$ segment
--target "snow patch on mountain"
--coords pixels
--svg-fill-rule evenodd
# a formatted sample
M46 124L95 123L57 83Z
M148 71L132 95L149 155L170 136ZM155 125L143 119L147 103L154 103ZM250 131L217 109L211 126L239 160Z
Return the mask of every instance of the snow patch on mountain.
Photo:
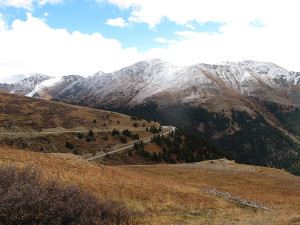
M0 89L6 91L13 93L25 95L31 92L36 86L37 85L44 81L53 78L51 77L46 75L38 74L32 74L31 76L24 79L20 81L14 83L6 84L8 83L0 84Z
M46 87L48 88L55 85L56 84L62 81L62 78L60 77L54 77L52 78L51 78L42 82L35 86L35 87L30 93L26 94L26 96L31 97L33 97L35 93L37 93L42 90L42 89Z

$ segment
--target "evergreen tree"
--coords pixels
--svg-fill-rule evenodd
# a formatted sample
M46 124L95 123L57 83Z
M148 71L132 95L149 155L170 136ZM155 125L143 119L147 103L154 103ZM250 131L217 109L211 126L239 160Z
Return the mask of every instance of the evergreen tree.
M90 131L89 129L88 136L93 137L94 136L94 132L91 130Z

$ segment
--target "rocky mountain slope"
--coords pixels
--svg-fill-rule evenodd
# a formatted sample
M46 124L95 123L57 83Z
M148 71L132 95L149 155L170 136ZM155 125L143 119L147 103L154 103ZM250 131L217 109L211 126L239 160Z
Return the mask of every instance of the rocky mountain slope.
M161 106L186 103L191 103L195 105L206 104L209 109L216 110L228 107L232 104L242 109L245 107L236 103L247 101L245 98L255 98L289 105L293 104L300 105L300 89L297 85L299 81L299 73L291 72L270 63L247 61L236 63L225 63L218 65L198 64L185 67L178 67L162 61L158 59L153 60L143 61L118 71L108 74L102 74L87 78L74 83L61 92L57 96L58 99L77 104L83 104L95 107L99 106L113 108L140 105L149 101L154 102Z
M0 90L6 91L7 92L19 94L23 95L27 95L29 93L38 85L44 81L51 79L52 77L46 75L38 74L32 74L31 76L15 83L8 84L6 83L0 84Z
M69 76L58 77L54 77L48 80L46 80L35 86L35 88L29 93L25 96L34 97L38 97L44 99L50 99L54 97L63 90L75 82L80 80L84 78L78 75L67 75Z
M39 74L34 74L22 80L15 83L8 84L6 83L0 84L0 90L12 93L19 94L31 97L39 97L45 99L49 99L56 96L58 93L73 83L83 78L78 75L70 75L57 78L55 77Z
M218 111L226 108L245 109L249 108L247 105L248 99L255 98L261 101L267 101L274 102L286 105L300 105L300 89L298 86L300 82L300 73L292 72L284 69L274 64L270 63L250 61L245 61L236 63L228 62L217 65L201 64L196 64L191 66L179 67L157 59L153 59L139 62L135 64L115 72L106 74L101 72L87 78L83 78L75 75L65 76L61 78L56 78L43 75L35 75L14 84L0 84L0 89L9 92L48 99L52 97L58 100L96 107L116 108L123 107L131 107L143 104L147 102L152 102L156 103L160 106L189 103L195 105L204 105L211 110Z

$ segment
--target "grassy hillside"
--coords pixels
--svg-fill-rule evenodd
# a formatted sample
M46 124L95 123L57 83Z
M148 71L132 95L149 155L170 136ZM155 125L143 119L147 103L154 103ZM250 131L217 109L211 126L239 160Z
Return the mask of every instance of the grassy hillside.
M103 130L115 128L118 129L132 128L135 122L137 127L142 127L142 125L149 126L155 124L144 121L133 121L130 116L125 115L108 111L100 110L77 106L60 103L33 98L26 97L19 95L11 94L1 91L0 92L0 122L1 132L18 131L20 132L25 131L44 131L64 129L81 130L87 130L92 129Z
M54 102L33 98L24 97L24 96L0 92L0 145L9 146L9 147L24 150L31 150L43 152L49 152L64 153L68 152L79 155L94 155L98 153L108 152L124 145L124 140L129 143L134 142L134 138L121 135L112 136L112 129L118 130L122 133L123 130L130 130L136 139L143 139L147 137L151 137L153 133L145 130L155 126L157 128L161 125L152 121L148 121L128 116L118 113L100 110Z
M27 151L22 151L0 147L0 163L22 166L29 165L39 168L43 171L43 176L46 180L51 177L58 177L65 183L74 183L97 197L123 201L130 209L141 212L135 222L139 224L271 224L295 224L300 221L300 178L280 170L236 164L230 161L223 160L209 161L191 164L135 166L118 166L112 167L90 163L77 156L69 154L49 154ZM221 193L227 192L232 196L251 202L258 203L272 210L270 211L249 207L237 202L230 202Z

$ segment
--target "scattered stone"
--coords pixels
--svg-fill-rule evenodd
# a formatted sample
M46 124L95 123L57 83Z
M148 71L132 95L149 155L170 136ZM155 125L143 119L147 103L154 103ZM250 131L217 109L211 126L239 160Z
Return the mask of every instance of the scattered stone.
M229 201L234 203L239 204L245 205L253 208L257 208L268 211L270 211L272 210L268 208L262 205L261 205L259 201L257 201L257 203L252 202L248 200L243 199L239 196L238 195L234 195L228 192L220 192L215 188L211 189L206 189L202 190L202 191L213 194L214 195L224 198Z

